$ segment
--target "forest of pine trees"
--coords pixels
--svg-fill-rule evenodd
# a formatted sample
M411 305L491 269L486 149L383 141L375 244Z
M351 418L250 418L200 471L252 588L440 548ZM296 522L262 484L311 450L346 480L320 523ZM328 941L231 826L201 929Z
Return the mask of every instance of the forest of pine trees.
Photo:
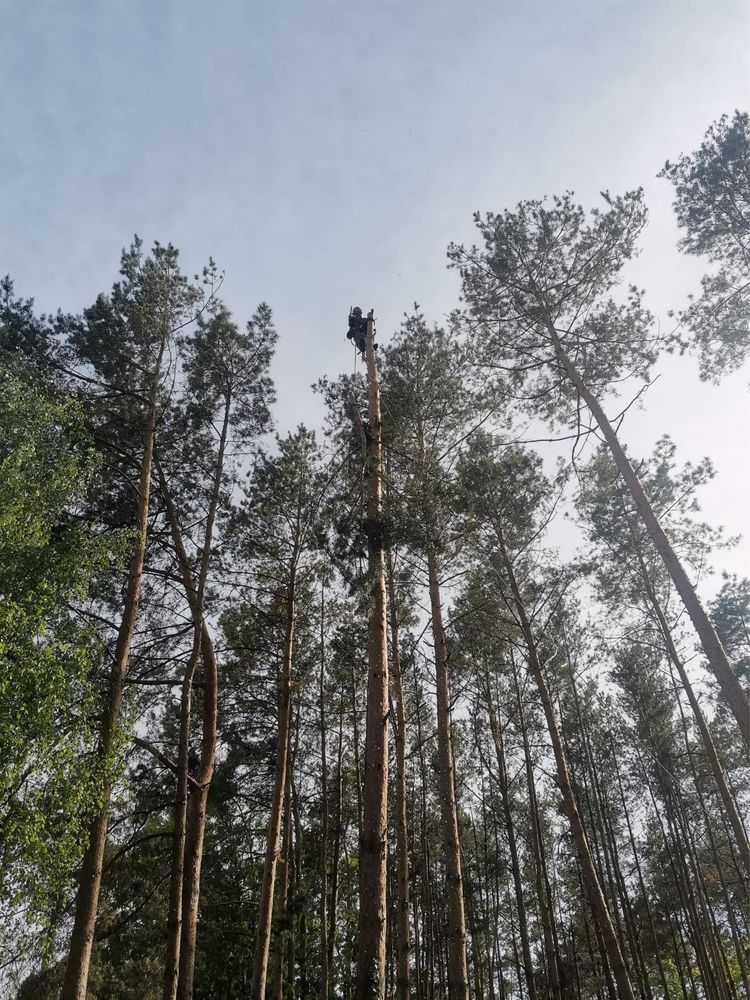
M0 287L0 995L21 1000L306 1000L738 1000L750 992L749 772L750 578L705 582L713 551L733 543L700 516L701 487L714 473L709 457L678 454L665 425L651 454L633 454L622 444L631 406L640 402L662 352L693 352L699 378L716 381L744 364L750 351L750 116L736 111L711 125L697 150L665 165L660 176L672 187L681 251L701 259L707 276L668 325L648 312L648 291L627 283L648 220L643 191L609 194L594 208L580 207L572 193L475 216L477 245L448 247L458 306L441 327L428 321L429 303L413 307L395 333L367 324L365 351L353 375L312 374L325 425L274 435L275 392L270 369L278 336L269 304L239 319L223 304L224 278L212 259L196 277L185 274L173 245L130 243L113 286L75 314L40 315L7 276ZM561 523L580 540L574 555L562 560L555 545ZM556 465L533 445L559 442Z

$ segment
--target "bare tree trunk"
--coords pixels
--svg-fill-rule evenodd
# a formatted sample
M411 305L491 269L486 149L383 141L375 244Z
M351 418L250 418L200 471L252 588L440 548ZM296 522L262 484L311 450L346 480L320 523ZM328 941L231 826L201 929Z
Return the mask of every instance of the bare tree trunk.
M397 910L398 914L397 953L397 973L396 994L397 1000L410 1000L410 975L409 878L408 830L405 748L406 744L405 715L403 700L403 687L400 664L398 613L395 590L393 558L390 548L386 552L388 583L388 593L391 631L391 647L392 683L396 712L395 738L397 771L396 778L396 824L397 846Z
M286 598L286 624L282 668L279 690L278 736L275 781L268 828L266 851L259 909L251 995L251 1000L265 1000L265 989L267 974L276 869L278 860L284 793L286 788L291 714L292 672L296 595L296 552L292 559Z
M537 651L537 646L511 562L505 548L501 527L497 522L496 529L503 564L508 578L519 623L527 648L530 669L536 683L546 720L555 758L559 783L579 859L587 896L597 931L601 935L606 954L616 982L620 1000L635 1000L633 990L607 905L597 876L588 842L571 785L568 766L552 702Z
M669 574L672 579L700 639L705 655L723 694L736 719L745 743L750 745L750 702L737 675L733 671L721 642L679 558L660 523L625 452L620 443L616 433L598 401L589 388L564 349L551 319L547 319L547 324L559 362L592 413L608 445L616 465L625 482L652 541L659 553Z
M112 754L115 746L124 685L138 612L148 530L148 521L156 425L156 412L163 356L166 345L166 333L162 336L152 378L146 415L146 427L143 455L140 468L135 547L130 563L123 613L118 632L99 738L98 756L102 763L104 777L100 810L89 826L87 846L82 860L75 906L75 914L61 996L61 1000L85 1000L101 883L112 788Z
M379 383L373 340L374 323L372 309L367 318L366 351L368 386L369 439L367 443L367 505L368 566L371 598L369 624L368 677L362 824L360 838L359 933L357 963L357 1000L383 1000L385 986L387 798L388 788L388 726L389 696L381 489L382 446Z
M439 786L444 842L444 860L446 876L446 929L448 960L447 972L449 1000L469 1000L469 991L463 887L453 758L450 729L450 700L446 643L443 623L439 580L435 553L431 545L427 553L433 637L435 649Z

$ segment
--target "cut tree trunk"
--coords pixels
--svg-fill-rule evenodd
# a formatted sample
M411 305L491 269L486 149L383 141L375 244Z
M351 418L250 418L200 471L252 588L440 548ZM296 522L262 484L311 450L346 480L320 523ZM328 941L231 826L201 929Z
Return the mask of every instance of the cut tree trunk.
M368 570L370 586L368 673L362 824L360 832L359 929L358 938L356 999L361 1000L384 1000L386 942L388 741L389 695L382 513L382 449L379 382L373 341L374 322L372 309L368 315L366 344L369 432L367 443L367 477L366 530L368 541Z

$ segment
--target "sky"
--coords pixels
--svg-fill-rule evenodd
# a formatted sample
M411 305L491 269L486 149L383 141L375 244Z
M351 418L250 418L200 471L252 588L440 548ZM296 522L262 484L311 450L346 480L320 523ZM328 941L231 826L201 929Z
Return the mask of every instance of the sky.
M274 372L278 389L277 429L320 423L320 403L309 387L318 377L351 370L354 356L345 335L348 306L375 307L379 339L386 340L416 300L429 319L439 322L458 302L458 276L445 268L449 241L472 242L473 211L501 210L521 200L573 189L584 205L602 204L598 191L644 187L652 219L629 277L647 290L647 303L662 323L698 286L704 262L678 255L669 184L655 177L665 160L696 147L710 122L750 103L750 10L744 0L476 0L263 0L0 1L0 273L11 273L19 295L34 297L41 310L80 310L116 279L120 250L133 236L177 244L191 273L212 256L226 274L223 297L240 322L264 299L273 307L280 338ZM749 372L741 372L714 386L699 383L695 359L666 358L641 410L628 413L621 435L634 454L644 454L662 433L673 435L681 461L711 455L718 474L702 493L703 516L749 538L714 561L715 568L747 574L750 565Z

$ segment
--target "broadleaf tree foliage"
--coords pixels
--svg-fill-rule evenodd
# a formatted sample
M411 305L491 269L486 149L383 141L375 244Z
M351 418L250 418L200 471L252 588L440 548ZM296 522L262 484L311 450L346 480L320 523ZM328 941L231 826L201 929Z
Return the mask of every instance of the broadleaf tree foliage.
M376 335L372 313L356 330L365 359L359 374L322 377L316 387L326 412L323 429L274 427L275 390L270 371L278 335L267 303L244 321L232 316L215 263L190 278L173 245L130 243L113 287L77 313L44 316L4 278L0 297L0 993L20 998L409 1000L735 1000L750 990L747 679L750 671L750 580L710 577L713 554L734 541L700 515L701 487L718 472L707 457L679 454L664 426L651 455L626 449L629 407L644 395L663 351L695 350L701 377L715 379L741 366L747 355L748 116L738 111L711 125L698 151L667 163L683 251L706 258L713 269L689 304L675 303L678 328L662 335L647 308L648 291L626 282L648 216L643 191L603 195L603 204L585 212L571 192L476 216L478 247L450 246L448 263L460 272L462 297L441 326L415 305L393 336ZM561 526L578 547L564 559L555 543Z

